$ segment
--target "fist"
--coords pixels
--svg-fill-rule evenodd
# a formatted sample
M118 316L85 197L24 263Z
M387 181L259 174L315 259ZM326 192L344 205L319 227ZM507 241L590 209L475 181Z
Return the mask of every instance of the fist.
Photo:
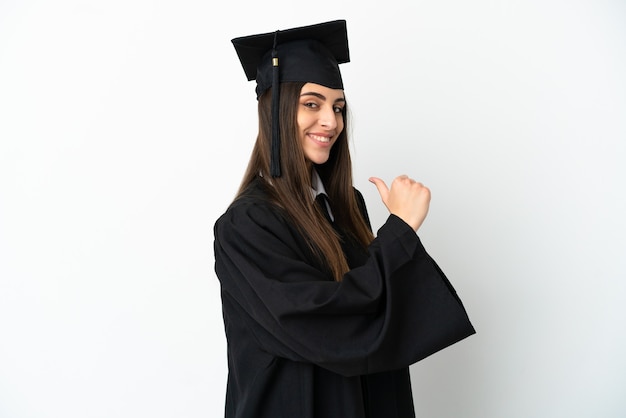
M421 183L414 180L405 175L402 175L395 178L392 182L390 187L388 188L384 181L376 177L372 177L368 180L375 184L383 202L388 209L390 213L399 217L417 231L422 224L428 212L431 197L430 190Z

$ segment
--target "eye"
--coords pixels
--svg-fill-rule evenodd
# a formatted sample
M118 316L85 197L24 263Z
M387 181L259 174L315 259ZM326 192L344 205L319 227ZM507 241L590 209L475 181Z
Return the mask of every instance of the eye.
M334 112L339 114L343 114L344 110L342 106L334 106Z
M314 109L318 108L320 106L317 103L313 102L304 102L303 104L304 106L309 108Z

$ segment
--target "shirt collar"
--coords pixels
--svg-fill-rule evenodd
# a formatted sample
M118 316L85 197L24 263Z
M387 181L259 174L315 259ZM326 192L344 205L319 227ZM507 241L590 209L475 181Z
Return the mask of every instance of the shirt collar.
M314 168L312 171L311 186L312 184L311 193L314 200L318 195L322 194L329 198L325 190L322 180L317 171ZM328 199L324 199L324 200L326 206L327 212L333 222L334 222L334 217L328 201Z
M311 184L312 186L311 190L313 198L320 194L324 194L327 195L322 181L321 178L318 173L314 168L312 172Z

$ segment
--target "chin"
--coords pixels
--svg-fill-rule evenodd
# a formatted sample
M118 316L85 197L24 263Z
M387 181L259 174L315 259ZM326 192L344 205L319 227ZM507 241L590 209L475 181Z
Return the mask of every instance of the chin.
M307 160L313 163L313 164L320 165L326 163L329 159L331 154L327 153L317 153L315 154L306 156Z
M310 159L310 160L313 164L320 165L325 164L328 160L330 158L326 157L324 158L318 158Z

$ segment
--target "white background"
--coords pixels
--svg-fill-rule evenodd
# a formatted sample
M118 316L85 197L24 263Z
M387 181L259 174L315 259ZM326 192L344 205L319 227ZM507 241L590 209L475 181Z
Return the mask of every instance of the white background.
M218 282L213 271L212 226L235 194L257 132L254 84L247 82L230 41L233 37L346 18L353 62L341 66L353 117L354 180L367 199L375 229L385 221L385 210L367 177L375 175L389 181L404 172L424 182L434 193L430 214L419 235L457 288L479 333L411 367L417 416L431 418L626 417L626 197L626 3L617 0L417 1L216 2L160 0L70 1L0 0L0 418L184 417L221 417L226 379L226 360Z

